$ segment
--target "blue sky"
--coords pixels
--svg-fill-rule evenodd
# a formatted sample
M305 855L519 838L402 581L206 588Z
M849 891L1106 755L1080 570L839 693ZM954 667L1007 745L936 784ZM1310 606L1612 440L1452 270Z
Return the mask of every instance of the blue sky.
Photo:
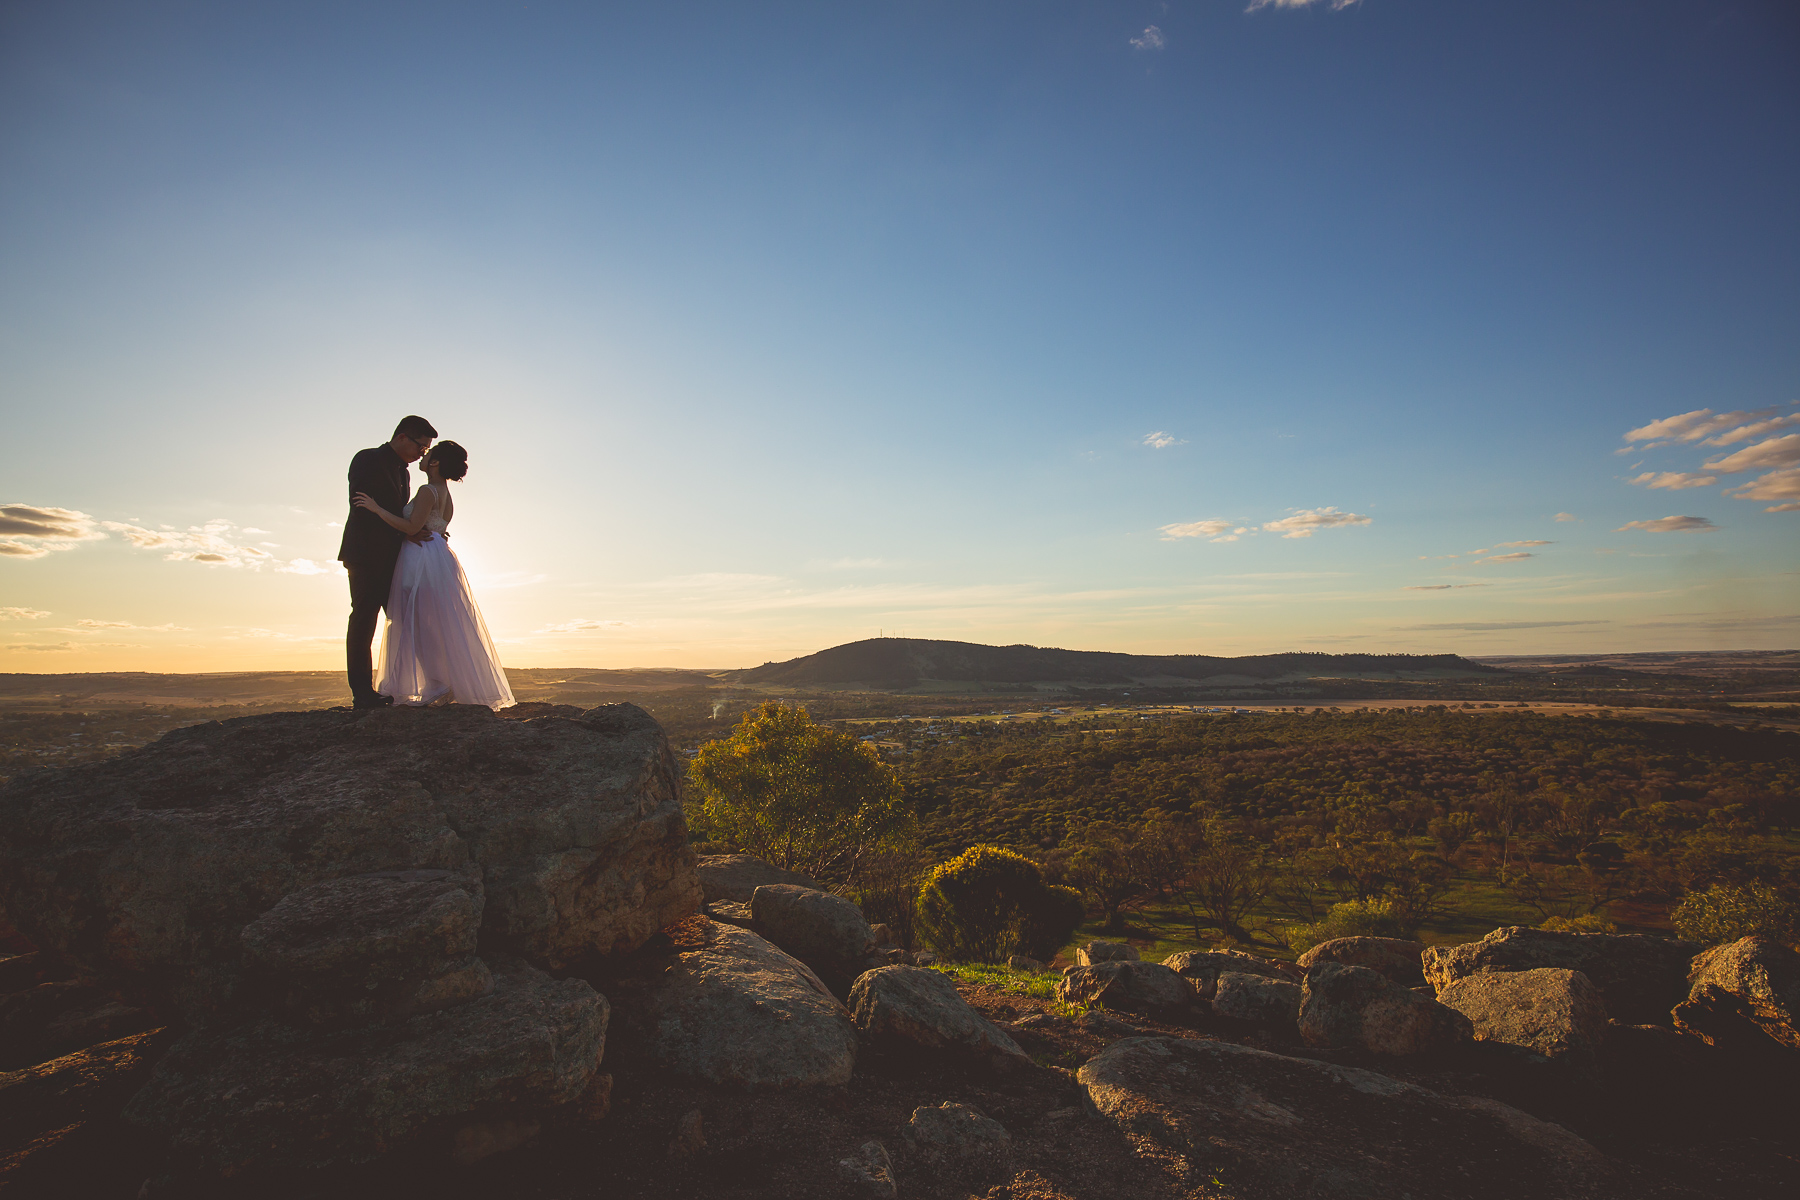
M1476 653L1794 646L1800 430L1800 234L1792 217L1800 166L1800 19L1789 4L1370 1L1351 5L1196 3L869 4L67 4L0 8L0 522L0 670L327 668L339 662L346 588L332 568L348 458L416 410L471 452L453 537L509 664L743 666L886 632L1152 653L1347 649Z

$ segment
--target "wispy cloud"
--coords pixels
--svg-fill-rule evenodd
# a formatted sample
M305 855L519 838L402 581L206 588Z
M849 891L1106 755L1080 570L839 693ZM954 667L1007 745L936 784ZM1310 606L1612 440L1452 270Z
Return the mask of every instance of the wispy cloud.
M1628 480L1633 484L1655 489L1678 490L1708 486L1718 483L1718 476L1693 472L1646 472Z
M1314 510L1298 510L1288 517L1265 523L1262 527L1265 531L1281 533L1285 538L1309 538L1317 529L1345 526L1369 525L1373 518L1358 514L1342 512L1332 506Z
M47 611L8 606L10 607L0 607L0 620L35 620L51 615Z
M71 549L80 541L104 539L106 535L95 528L94 518L83 512L56 507L12 503L0 506L0 555L22 558L40 558L54 551Z
M1141 51L1159 51L1165 48L1165 38L1163 32L1156 25L1150 25L1139 35L1130 38L1129 43L1135 48Z
M1159 528L1164 540L1176 540L1188 538L1206 538L1212 540L1227 540L1221 535L1228 535L1234 527L1234 523L1226 520L1209 519L1199 521L1167 524Z
M1178 439L1173 435L1164 431L1153 431L1143 437L1142 444L1153 448L1160 449L1178 445L1187 444L1187 439Z
M571 633L630 627L630 622L615 620L580 619L547 625L538 632L551 633Z
M1800 465L1800 432L1766 440L1714 461L1703 464L1706 470L1730 473Z
M1499 546L1509 548L1532 547L1554 544L1554 541L1538 539L1536 540L1523 540L1498 543Z
M1399 590L1445 590L1491 586L1485 583L1476 582L1474 583L1423 585L1407 585Z
M188 631L187 627L178 626L171 623L155 626L144 626L122 621L104 621L92 619L80 619L75 623L79 631L86 631L108 629L123 629L160 632Z
M1756 437L1760 437L1776 430L1800 424L1800 413L1789 414L1747 424L1714 437L1706 439L1706 445L1730 445Z
M1737 499L1782 501L1763 510L1770 512L1800 511L1800 469L1789 469L1771 472L1749 482L1727 490L1726 494Z
M6 646L7 651L18 652L73 652L79 648L75 642L62 642L60 643L23 644L10 644Z
M1516 621L1437 623L1395 627L1402 631L1486 631L1584 626L1608 623L1600 620L1578 620L1574 621Z
M1327 6L1332 11L1340 11L1352 6L1360 4L1361 0L1252 0L1245 11L1252 12L1269 7L1280 9L1301 9L1320 4Z
M831 560L819 559L810 560L804 564L802 569L810 571L879 569L895 565L879 557L858 558L845 557Z
M336 562L322 563L306 558L296 558L276 565L275 570L281 573L303 575L340 574L344 573L342 565Z
M1577 522L1582 519L1574 514L1565 512L1559 512L1554 515L1554 520L1559 523L1566 522Z
M1703 517L1673 515L1659 519L1630 522L1615 531L1641 530L1647 532L1707 532L1716 531L1719 527L1709 519Z
M1495 563L1510 562L1535 557L1532 553L1523 551L1504 554L1494 554L1475 560L1474 565L1483 565Z
M1772 429L1795 423L1800 415L1778 417L1772 422L1768 420L1781 410L1779 405L1756 410L1742 410L1720 413L1704 408L1660 419L1626 432L1623 439L1628 443L1651 442L1661 443L1706 441L1710 444L1728 444L1758 435L1763 428Z
M216 518L181 531L168 527L153 529L134 523L107 521L99 522L103 528L119 534L129 545L142 550L162 550L164 561L186 561L214 567L245 568L258 571L267 565L282 573L305 575L327 573L332 569L307 558L284 562L261 547L243 544L237 539L248 531L223 518Z

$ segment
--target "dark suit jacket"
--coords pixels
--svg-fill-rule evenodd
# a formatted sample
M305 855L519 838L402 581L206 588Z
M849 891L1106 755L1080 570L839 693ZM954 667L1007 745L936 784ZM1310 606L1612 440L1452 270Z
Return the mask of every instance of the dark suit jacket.
M388 443L356 453L347 472L352 505L344 529L338 559L344 563L367 567L391 567L398 557L403 536L374 513L354 506L354 493L365 492L390 513L399 515L409 499L409 476L406 465Z

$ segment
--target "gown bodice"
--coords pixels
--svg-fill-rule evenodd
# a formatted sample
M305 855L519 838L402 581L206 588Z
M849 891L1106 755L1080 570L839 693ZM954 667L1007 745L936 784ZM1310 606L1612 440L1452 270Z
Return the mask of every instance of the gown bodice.
M446 504L447 497L440 496L437 509L426 522L424 528L430 531L440 533L446 532L449 518L442 514ZM406 518L411 518L415 501L409 501L403 509L401 515ZM430 487L433 485L424 485Z

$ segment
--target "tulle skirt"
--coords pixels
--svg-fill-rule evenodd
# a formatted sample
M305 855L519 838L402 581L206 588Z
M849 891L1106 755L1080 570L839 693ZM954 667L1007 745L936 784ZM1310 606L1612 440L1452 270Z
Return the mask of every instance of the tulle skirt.
M516 703L492 641L459 562L442 535L428 541L403 543L395 571L388 604L376 690L393 697L396 704L421 705L444 701L486 705L496 710Z

